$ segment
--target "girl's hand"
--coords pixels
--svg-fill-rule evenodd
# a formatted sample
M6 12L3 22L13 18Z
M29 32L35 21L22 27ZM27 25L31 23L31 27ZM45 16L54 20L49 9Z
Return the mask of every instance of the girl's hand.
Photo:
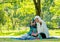
M33 36L36 34L32 33L32 37Z
M37 34L33 33L32 32L32 36L37 36L39 34L35 33Z

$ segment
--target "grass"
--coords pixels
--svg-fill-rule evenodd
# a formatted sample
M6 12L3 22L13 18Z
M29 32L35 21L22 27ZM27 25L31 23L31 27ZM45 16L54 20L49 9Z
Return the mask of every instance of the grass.
M28 32L30 30L28 29L23 29L25 30L21 29L23 30L11 30L7 31L7 30L0 32L0 36L19 36ZM53 29L55 30L51 29L49 31L50 36L60 36L60 29Z
M0 38L0 42L60 42L60 39L48 39L36 40L18 40L5 38Z
M50 30L49 31L50 36L60 36L60 29L53 29L55 30L52 29Z
M19 36L28 32L30 30L27 28L23 28L22 26L22 29L18 30L4 30L0 31L0 36Z
M0 42L60 42L60 39L48 39L36 40L19 40L6 38L0 38ZM7 35L12 36L19 36L29 31L29 29L22 29L20 30L11 30L7 31L6 29L4 32L4 29L1 33L0 31L0 36L9 36ZM49 31L50 36L60 36L60 30L58 29L53 29L55 30L51 29Z

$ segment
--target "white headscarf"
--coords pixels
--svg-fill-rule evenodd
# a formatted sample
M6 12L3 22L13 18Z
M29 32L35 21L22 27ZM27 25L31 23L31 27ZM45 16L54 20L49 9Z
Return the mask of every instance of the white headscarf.
M36 18L40 19L38 20L42 22L42 20L39 16L35 16L34 21Z

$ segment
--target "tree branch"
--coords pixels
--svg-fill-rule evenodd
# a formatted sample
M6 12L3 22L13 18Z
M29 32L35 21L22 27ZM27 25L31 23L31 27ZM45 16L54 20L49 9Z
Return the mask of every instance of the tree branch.
M35 5L36 4L37 4L36 0L33 0Z
M36 10L37 8L37 4L36 0L33 0L35 7Z

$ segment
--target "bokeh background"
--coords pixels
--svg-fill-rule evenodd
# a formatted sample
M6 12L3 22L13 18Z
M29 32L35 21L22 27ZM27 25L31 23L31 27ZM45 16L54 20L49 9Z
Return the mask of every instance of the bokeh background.
M34 5L33 0L0 0L0 36L17 36L22 35L28 32L29 30L29 26L30 22L34 17L36 14L35 6ZM41 15L42 13L41 17L46 23L49 29L50 36L60 36L60 0L41 0L41 5L40 3L41 7Z

